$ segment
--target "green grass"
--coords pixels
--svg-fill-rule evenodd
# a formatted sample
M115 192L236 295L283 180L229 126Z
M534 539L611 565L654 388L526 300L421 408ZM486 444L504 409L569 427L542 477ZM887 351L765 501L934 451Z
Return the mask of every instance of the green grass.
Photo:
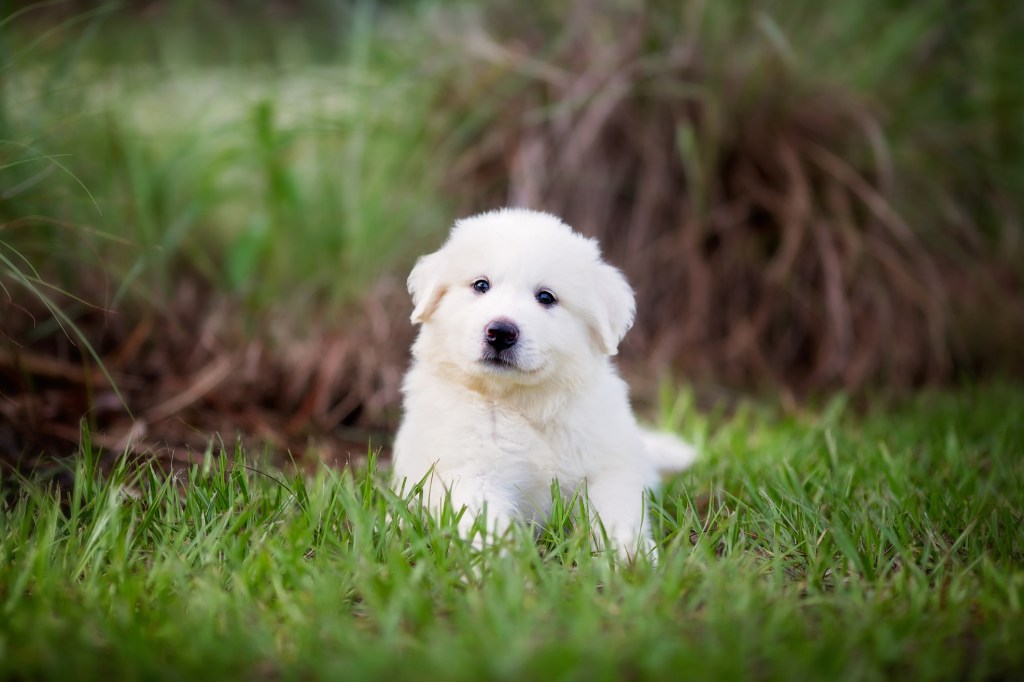
M452 535L452 518L434 524L389 492L374 464L351 471L288 475L244 466L245 454L212 454L181 477L166 478L120 465L101 477L86 433L72 491L60 495L31 484L5 502L0 520L0 678L219 678L616 679L1008 679L1024 673L1024 421L1024 388L992 385L920 397L900 407L857 416L839 400L795 418L751 405L730 416L694 414L685 398L667 406L662 419L701 445L705 457L656 496L654 519L661 545L659 561L612 571L606 558L590 556L578 506L562 506L537 542L525 531L496 551L479 552Z
M160 307L172 299L182 272L196 274L216 291L239 298L252 311L263 312L287 292L288 302L276 308L305 313L358 296L383 270L402 269L451 222L451 212L437 191L443 161L432 140L433 112L444 80L434 77L449 58L432 53L409 16L403 24L371 2L358 2L340 9L327 2L317 8L333 16L275 21L188 3L163 3L150 15L114 5L57 22L37 18L42 10L17 12L0 31L0 90L0 236L56 282L115 307L125 297Z
M498 121L496 112L515 106L527 90L524 74L500 60L492 65L466 45L492 25L515 46L517 32L541 45L535 57L541 63L566 40L568 2L519 18L502 0L477 8L440 0L393 4L312 2L283 17L260 11L259 3L228 9L217 3L160 2L147 12L114 3L79 13L47 14L47 2L0 17L0 235L57 282L84 288L86 273L102 273L114 303L126 294L164 304L180 268L197 271L219 291L236 294L260 311L288 296L280 308L308 310L325 297L332 303L359 294L380 271L402 272L414 256L438 240L457 213L455 206L480 199L477 187L445 177L459 158L482 153L475 145ZM856 93L884 124L872 152L896 179L899 210L915 228L936 238L968 220L1012 247L1018 237L1022 147L1019 69L1024 53L1013 37L1024 23L1024 11L992 5L953 8L937 0L905 7L876 0L824 8L819 3L797 2L764 11L754 4L653 3L650 57L656 63L680 36L692 36L708 69L708 100L742 118L748 104L777 99L782 103L828 87ZM706 87L666 68L660 76L673 88ZM612 41L619 28L614 11L606 28ZM548 116L552 104L537 105L529 116ZM624 16L642 14L638 5L624 3ZM716 123L727 138L736 121Z

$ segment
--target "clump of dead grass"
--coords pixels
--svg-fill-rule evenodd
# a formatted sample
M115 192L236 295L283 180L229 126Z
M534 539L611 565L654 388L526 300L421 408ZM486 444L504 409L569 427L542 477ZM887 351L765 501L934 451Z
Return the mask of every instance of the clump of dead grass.
M323 461L338 464L367 456L368 448L386 447L397 422L397 394L412 335L411 326L393 311L405 305L404 285L393 279L383 278L359 301L339 310L334 323L296 333L297 323L282 312L243 325L237 300L213 290L195 276L184 276L167 307L141 307L132 303L111 311L98 306L79 311L72 328L38 337L38 328L49 315L31 300L0 300L4 337L0 349L0 462L35 467L40 453L67 455L78 450L81 419L90 425L92 444L111 453L133 452L185 464L201 459L208 448L233 447L235 438L254 451L267 451L279 459L289 456L302 465ZM102 371L82 346L82 337L89 339L106 371Z
M984 366L998 344L962 333L966 319L980 307L999 305L1002 339L1024 332L1020 278L1008 259L979 237L982 227L950 221L940 210L903 211L910 170L893 160L885 107L853 89L807 77L769 17L747 11L746 21L711 36L714 10L689 2L682 11L621 9L608 3L572 3L566 27L554 40L541 18L533 24L516 13L451 38L464 46L468 62L446 96L447 105L461 110L473 124L460 142L465 150L450 174L450 185L469 211L506 203L550 210L601 241L612 260L626 271L638 294L640 314L624 356L653 369L672 368L689 377L746 386L770 384L797 393L838 388L856 391L869 384L903 387L952 378L960 368ZM1007 355L989 364L1005 368Z

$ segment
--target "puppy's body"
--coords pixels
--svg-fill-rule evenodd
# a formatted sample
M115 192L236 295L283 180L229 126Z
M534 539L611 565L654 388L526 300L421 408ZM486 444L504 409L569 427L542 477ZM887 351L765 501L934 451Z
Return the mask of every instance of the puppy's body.
M642 490L656 481L657 473L641 454L644 449L631 413L622 407L627 401L625 385L605 365L566 400L554 405L550 395L531 389L496 395L444 381L445 377L420 363L409 372L404 385L406 414L396 442L394 471L399 480L420 481L433 466L433 476L425 485L425 495L431 507L437 509L450 488L454 508L467 505L471 517L486 505L488 517L500 532L514 518L543 521L550 511L552 481L557 480L562 491L571 492L586 482L586 491L610 538L633 556L644 533Z
M467 507L466 523L485 509L491 529L501 532L515 519L544 521L550 510L552 480L566 493L583 488L615 549L630 556L652 548L645 520L644 489L658 480L658 469L683 468L693 456L686 446L661 436L647 436L637 426L628 402L628 390L609 360L633 320L633 294L620 272L603 261L595 242L577 234L551 215L506 209L458 222L442 249L420 259L408 280L414 303L413 321L423 325L412 350L413 364L403 384L405 414L395 444L394 469L396 484L408 486L423 480L426 503L436 511L450 492L453 508ZM645 441L659 444L659 458L648 452Z

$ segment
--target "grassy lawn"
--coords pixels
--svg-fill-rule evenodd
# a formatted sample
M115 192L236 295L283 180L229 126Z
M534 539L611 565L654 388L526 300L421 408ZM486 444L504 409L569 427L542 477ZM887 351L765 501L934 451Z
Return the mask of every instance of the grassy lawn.
M72 451L79 417L91 420L64 488L17 479L0 465L0 679L379 678L478 679L1024 679L1024 385L986 383L860 410L838 399L787 417L770 404L703 414L688 393L665 398L661 422L701 446L702 460L654 495L658 559L620 568L591 553L580 502L558 504L546 530L524 529L484 552L453 535L454 519L426 519L388 488L386 462L312 473L281 469L293 441L393 430L406 343L404 276L416 255L436 247L454 216L504 203L532 203L608 231L605 250L638 281L652 342L636 346L645 371L660 347L706 363L723 385L762 385L769 378L817 389L913 384L927 377L1020 373L1020 198L1024 193L1020 81L1024 11L980 3L794 2L769 10L754 3L671 3L563 2L550 15L506 2L270 3L271 14L238 10L263 4L167 2L82 10L41 2L0 16L0 460L49 452L29 437L60 425L59 444ZM133 461L113 465L93 443L139 425L151 444L169 442L182 430L221 443L200 418L219 411L231 427L282 437L264 450L211 446L203 464L170 476ZM91 368L103 359L124 389L131 415ZM593 25L581 32L558 13L591 5ZM704 309L681 292L706 291ZM698 267L680 266L683 245Z
M249 453L214 454L179 479L121 467L99 476L86 434L73 490L57 493L29 485L4 502L0 529L0 677L145 679L322 677L476 679L756 678L761 679L1009 679L1024 672L1024 420L1024 388L997 384L917 397L910 403L857 415L840 401L789 419L753 405L729 416L696 414L685 396L664 410L663 421L701 445L705 457L656 496L655 525L662 541L658 561L613 571L605 558L590 556L578 508L564 504L536 541L525 531L497 551L478 552L451 535L451 518L429 523L386 489L383 466L299 476L261 467Z

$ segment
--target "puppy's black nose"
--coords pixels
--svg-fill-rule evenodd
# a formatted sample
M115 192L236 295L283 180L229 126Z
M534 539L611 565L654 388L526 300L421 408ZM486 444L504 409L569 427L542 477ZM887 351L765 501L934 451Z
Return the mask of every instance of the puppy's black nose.
M513 346L517 341L519 334L519 329L514 323L504 320L496 320L489 323L485 329L485 339L488 345L495 350L500 352Z

